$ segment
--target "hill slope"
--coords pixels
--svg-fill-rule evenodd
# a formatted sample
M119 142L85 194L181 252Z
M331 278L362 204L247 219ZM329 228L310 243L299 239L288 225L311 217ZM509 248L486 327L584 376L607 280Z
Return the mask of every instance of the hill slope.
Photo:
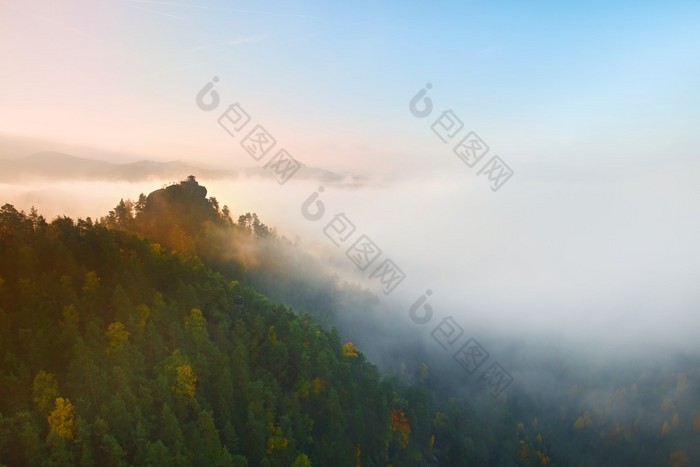
M9 465L318 465L430 465L434 443L433 420L436 416L429 395L420 391L403 398L401 386L381 380L377 371L350 342L342 345L336 333L321 330L308 315L297 315L259 294L206 268L195 256L183 256L134 235L87 222L61 218L48 223L34 213L27 216L6 204L0 211L0 356L0 462ZM459 442L443 436L444 465L460 465L461 458L449 463L451 446L459 454Z
M27 215L8 205L0 208L0 465L155 465L526 466L691 465L700 455L699 365L697 357L669 355L659 358L595 365L573 352L563 354L556 346L527 349L510 342L509 364L518 372L518 385L495 401L441 352L431 354L385 313L378 313L375 296L326 276L313 258L248 212L236 220L193 177L137 199L122 201L99 222L58 218L49 224L34 211ZM401 378L382 376L360 351L371 347L387 367ZM258 292L295 307L296 314Z

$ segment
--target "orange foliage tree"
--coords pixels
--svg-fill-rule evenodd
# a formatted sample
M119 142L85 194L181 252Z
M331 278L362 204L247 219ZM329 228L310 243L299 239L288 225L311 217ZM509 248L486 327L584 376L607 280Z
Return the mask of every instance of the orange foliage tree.
M672 453L671 454L669 459L669 463L671 467L681 467L687 465L689 461L689 456L685 450L679 450Z
M391 409L390 418L390 428L394 437L403 448L407 447L411 431L411 427L405 413L399 409Z

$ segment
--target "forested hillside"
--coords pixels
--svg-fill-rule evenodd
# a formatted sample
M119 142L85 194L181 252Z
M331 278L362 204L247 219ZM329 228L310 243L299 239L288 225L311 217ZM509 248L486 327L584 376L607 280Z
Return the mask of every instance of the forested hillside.
M440 413L429 392L385 380L351 342L341 343L336 332L322 330L307 313L299 315L205 266L197 256L176 251L136 235L85 220L58 218L49 223L34 211L26 215L7 204L0 209L0 409L0 464L9 465L318 465L430 465L439 451L441 465L462 465L465 455L457 405L451 414ZM188 235L151 217L151 229L171 229L171 242ZM193 210L191 217L209 212Z
M406 466L562 466L693 465L700 457L700 373L696 357L671 358L661 367L655 362L639 362L619 368L597 369L568 356L512 352L508 360L522 383L497 399L486 396L442 354L435 356L404 339L387 359L392 376L382 373L362 354L363 346L390 330L381 316L367 312L378 304L371 294L351 285L342 286L314 266L313 258L248 212L236 218L192 178L131 201L122 201L101 220L59 218L48 222L34 210L27 214L7 204L0 208L0 465L59 465Z

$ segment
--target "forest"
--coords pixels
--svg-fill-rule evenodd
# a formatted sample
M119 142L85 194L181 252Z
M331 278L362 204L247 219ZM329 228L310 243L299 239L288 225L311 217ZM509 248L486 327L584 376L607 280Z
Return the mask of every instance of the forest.
M517 386L497 399L484 394L477 384L448 369L445 360L407 338L392 349L370 350L380 334L396 332L375 310L379 301L368 291L327 274L309 253L249 212L235 216L192 177L132 200L122 200L101 219L45 218L33 208L28 214L6 203L0 210L0 465L352 466L680 466L700 463L700 366L695 356L667 358L662 366L652 360L603 369L548 354L539 355L539 361L511 359L515 372L529 372L534 380L557 379L557 391L533 384Z

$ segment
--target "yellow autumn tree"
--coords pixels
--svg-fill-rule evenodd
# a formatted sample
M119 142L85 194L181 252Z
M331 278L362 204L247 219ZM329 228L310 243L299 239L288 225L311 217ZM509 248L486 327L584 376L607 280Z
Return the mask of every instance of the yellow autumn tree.
M592 421L591 416L589 411L585 411L580 417L578 417L573 426L575 429L580 430L591 425Z
M74 417L74 408L70 401L61 397L55 399L54 408L48 417L48 422L50 431L55 433L65 439L73 439Z
M176 368L175 392L190 400L193 400L195 395L196 389L197 378L190 364L183 364Z
M535 453L539 461L540 465L545 466L550 464L551 460L549 456L548 456L543 452L537 449L536 453Z
M311 381L311 390L313 391L314 395L319 395L320 392L327 383L324 379L317 377Z
M270 435L267 440L267 453L272 454L277 451L282 451L287 449L289 442L287 438L284 434L282 427L269 424L268 429Z
M342 346L343 355L347 357L356 358L358 355L358 351L357 349L352 342L353 341L348 341Z
M124 344L128 341L130 334L126 329L125 325L121 322L117 321L109 325L105 333L106 341L107 339L107 349L108 353L113 353L122 348Z

